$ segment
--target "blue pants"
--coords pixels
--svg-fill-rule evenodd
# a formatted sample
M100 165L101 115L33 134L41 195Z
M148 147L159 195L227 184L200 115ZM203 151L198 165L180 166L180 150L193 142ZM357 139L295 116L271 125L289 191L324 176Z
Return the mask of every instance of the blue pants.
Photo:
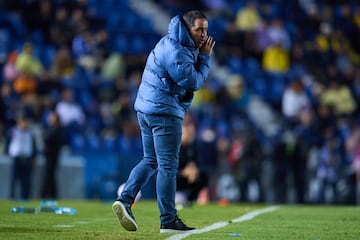
M157 173L156 184L157 199L160 212L160 223L165 224L174 221L176 216L175 202L176 182L176 177L178 166L178 159L181 142L182 126L182 119L177 117L169 116L147 115L149 114L137 113L138 120L142 135L143 151L143 159L132 169L123 191L119 199L126 203L133 204L136 195L142 187L149 179L153 174Z
M32 166L32 159L29 157L14 157L13 162L12 171L10 199L14 199L16 198L15 193L16 185L19 180L19 182L21 187L20 198L23 200L28 200L30 197L31 186Z

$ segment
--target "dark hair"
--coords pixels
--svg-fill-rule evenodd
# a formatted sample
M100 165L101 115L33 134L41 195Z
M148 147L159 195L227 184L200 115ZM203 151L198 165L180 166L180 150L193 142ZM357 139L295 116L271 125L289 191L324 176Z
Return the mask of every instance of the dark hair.
M192 10L187 12L183 15L183 19L185 23L189 29L193 26L196 19L207 19L207 18L203 12L196 10Z

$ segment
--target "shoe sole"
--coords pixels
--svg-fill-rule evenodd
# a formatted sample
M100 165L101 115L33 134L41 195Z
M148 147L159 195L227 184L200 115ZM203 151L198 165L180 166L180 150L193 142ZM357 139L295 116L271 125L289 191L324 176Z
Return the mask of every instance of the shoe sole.
M113 203L112 208L113 211L118 219L119 223L123 226L122 227L128 231L136 231L137 229L137 225L133 218L128 214L125 207L121 202L117 201Z
M160 229L160 233L181 233L188 232L192 232L196 231L196 229L190 230L184 230L168 229Z

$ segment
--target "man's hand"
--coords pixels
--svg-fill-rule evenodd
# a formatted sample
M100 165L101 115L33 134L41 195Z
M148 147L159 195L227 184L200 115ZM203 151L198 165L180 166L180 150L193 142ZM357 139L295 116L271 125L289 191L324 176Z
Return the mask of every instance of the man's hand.
M211 55L211 54L216 42L215 41L212 36L207 36L207 38L203 43L201 47L199 49L200 52L203 53L210 55Z
M189 183L193 183L197 178L199 174L199 173L198 169L195 163L191 162L189 162L182 171L181 174L183 177L187 179Z

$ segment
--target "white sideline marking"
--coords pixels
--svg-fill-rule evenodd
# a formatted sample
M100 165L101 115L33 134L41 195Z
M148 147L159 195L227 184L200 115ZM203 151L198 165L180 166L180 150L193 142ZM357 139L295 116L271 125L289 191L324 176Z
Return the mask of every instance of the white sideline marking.
M273 207L269 207L262 209L253 211L246 214L238 218L232 219L234 220L228 221L218 222L206 227L201 229L197 229L193 231L188 232L174 235L166 239L167 240L180 240L185 238L193 234L198 234L208 232L217 229L227 226L230 222L236 223L243 222L249 220L250 220L261 214L274 211L278 209L278 207L276 206L271 206Z
M71 228L75 226L73 225L59 224L60 225L55 225L52 227L61 228Z

